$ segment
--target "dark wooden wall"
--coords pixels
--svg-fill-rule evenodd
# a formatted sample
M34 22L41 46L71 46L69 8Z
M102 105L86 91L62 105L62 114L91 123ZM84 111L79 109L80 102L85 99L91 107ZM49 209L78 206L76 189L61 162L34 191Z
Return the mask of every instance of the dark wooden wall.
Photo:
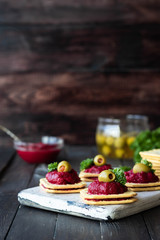
M98 117L105 116L123 115L128 113L145 114L149 116L151 129L160 125L160 23L160 2L156 0L142 0L136 1L106 0L102 1L94 0L82 0L78 1L72 0L65 1L53 0L12 1L8 0L1 0L0 5L0 104L0 124L4 125L20 135L33 135L48 134L62 136L67 143L80 144L94 144L94 135Z

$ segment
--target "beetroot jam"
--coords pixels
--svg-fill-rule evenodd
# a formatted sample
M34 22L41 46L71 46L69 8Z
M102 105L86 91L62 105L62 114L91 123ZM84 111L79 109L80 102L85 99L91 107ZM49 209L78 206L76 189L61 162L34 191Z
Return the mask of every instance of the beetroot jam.
M18 146L17 151L17 152L22 159L30 163L44 163L42 162L48 163L53 162L60 151L60 149L58 149L56 144L54 145L47 144L41 143L33 143L25 146L26 145L22 145Z
M154 173L150 172L147 173L143 172L137 173L133 173L133 170L132 170L125 172L125 174L127 182L134 183L146 183L155 182L159 181L159 179Z
M112 181L114 182L100 182L97 180L93 182L88 186L88 194L103 195L114 194L118 194L123 193L127 191L127 187L123 185L118 182Z
M80 178L78 176L77 172L73 169L69 172L59 172L56 170L49 172L46 174L46 178L50 183L63 185L68 184L72 184L80 182Z
M106 170L111 169L111 165L109 164L105 164L107 165L99 166L95 166L95 165L85 170L84 172L91 173L95 173L99 174L100 173L104 170Z

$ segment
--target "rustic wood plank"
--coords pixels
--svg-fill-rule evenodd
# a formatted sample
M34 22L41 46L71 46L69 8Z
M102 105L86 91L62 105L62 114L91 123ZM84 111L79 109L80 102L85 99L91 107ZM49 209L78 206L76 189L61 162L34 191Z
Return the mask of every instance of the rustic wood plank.
M112 240L110 239L115 240L120 239L118 240L128 239L135 240L135 239L139 240L143 239L150 240L150 237L147 230L146 226L142 217L140 214L136 214L136 215L121 219L117 221L109 222L111 223L105 222L101 222L101 229L102 235L104 238L105 239Z
M12 193L2 193L0 192L0 225L0 239L4 239L14 218L16 212L18 207L17 196L16 194Z
M0 77L1 123L20 136L34 136L46 134L64 137L65 143L80 144L95 144L95 134L98 117L122 116L129 113L136 114L145 114L149 115L149 120L152 128L158 127L160 123L159 115L158 111L160 103L159 95L160 95L159 81L160 73L143 72L145 73L125 73L121 74L91 73L70 73L44 74L36 73L32 74L3 76Z
M93 147L91 146L83 146L85 147L79 146L67 146L65 150L66 154L66 160L70 162L75 170L79 172L80 170L80 162L85 159L88 158L93 158L94 156L93 151Z
M128 166L132 168L133 168L134 164L135 164L133 160L132 159L128 159L128 160L123 159L122 161L121 159L121 165L124 166Z
M125 114L128 112L132 111L132 113L140 113L157 114L157 108L159 105L159 99L158 97L160 93L159 86L159 73L144 72L140 73L121 73L116 74L98 73L70 73L44 74L38 73L23 75L23 85L22 82L22 76L20 75L0 76L1 89L0 92L2 94L0 99L2 103L1 111L3 115L11 114L15 114L13 121L17 114L20 117L24 113L26 118L28 115L21 111L27 108L32 115L36 109L36 114L40 114L43 112L52 114L66 114L67 116L74 115L79 116L83 114L84 119L86 114L94 116L100 115L107 116L107 114ZM69 130L70 126L66 125L64 127ZM90 111L88 111L88 107L91 107ZM82 125L78 125L76 127L82 127ZM56 122L62 126L62 123Z
M29 182L33 173L35 166L36 165L29 164L25 162L17 156L13 162L8 166L7 171L6 173L5 171L5 177L2 176L1 181L0 180L1 185L0 192L3 193L8 193L12 192L17 193L28 185Z
M100 223L97 221L90 220L77 217L70 216L62 214L58 214L58 217L56 226L56 230L54 235L54 239L57 240L66 239L64 240L77 239L77 240L84 239L91 239L96 240L101 238L100 227Z
M4 170L13 158L15 154L15 151L12 147L11 149L5 148L0 148L0 173Z
M4 239L11 225L19 204L17 199L17 195L19 191L27 187L33 172L35 165L30 165L26 163L21 159L17 156L8 166L5 170L1 176L0 183L0 202L1 206L3 206L0 210L0 229L2 229L1 233L1 239Z
M57 27L51 26L15 26L5 27L1 26L0 30L3 34L0 35L0 74L17 73L23 73L36 71L49 73L53 73L56 71L62 72L69 71L76 72L83 71L89 71L93 72L100 71L115 72L120 71L122 72L132 70L147 69L159 70L160 64L159 60L160 56L160 38L159 25L126 26L109 26L106 24L97 26L96 24L92 26Z
M1 19L1 23L40 23L44 24L49 23L55 24L66 23L71 23L94 22L101 22L108 21L115 22L122 21L126 23L130 23L159 22L159 2L151 0L143 1L145 0L131 2L126 0L127 1L105 1L101 2L97 1L85 1L83 0L79 1L75 1L71 0L66 2L67 1L60 1L56 0L52 1L41 1L35 0L30 3L26 1L20 2L16 1L2 0L0 7Z
M148 229L148 231L151 237L151 239L159 239L160 235L159 236L160 230L160 206L158 206L158 207L150 209L150 210L143 212L143 214L142 214L144 218L144 220Z
M6 238L7 240L12 239L14 235L14 239L21 239L26 240L30 239L39 240L39 239L44 240L49 239L53 239L54 232L56 223L56 218L57 214L52 212L26 207L21 205L18 211L18 212L10 230L9 233Z

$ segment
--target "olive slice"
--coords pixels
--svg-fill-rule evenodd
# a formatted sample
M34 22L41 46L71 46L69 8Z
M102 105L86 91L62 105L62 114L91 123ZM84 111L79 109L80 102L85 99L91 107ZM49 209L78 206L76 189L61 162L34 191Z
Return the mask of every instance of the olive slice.
M148 166L142 163L136 163L133 168L133 173L135 173L146 172L146 173L150 172L151 168Z
M111 182L115 180L115 174L109 170L105 170L101 172L98 177L99 182Z
M69 162L65 161L61 161L58 165L57 170L59 172L70 172L72 168Z
M101 155L96 155L94 158L94 164L97 166L102 166L106 164L106 159Z

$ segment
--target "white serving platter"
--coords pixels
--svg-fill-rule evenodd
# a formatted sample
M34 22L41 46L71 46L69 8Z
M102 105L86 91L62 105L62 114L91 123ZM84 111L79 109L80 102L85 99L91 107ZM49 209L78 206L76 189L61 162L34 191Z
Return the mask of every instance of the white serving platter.
M35 187L23 190L18 194L18 201L23 205L48 210L50 211L63 213L91 219L100 220L106 220L106 221L118 219L132 215L154 207L160 205L160 191L141 192L137 193L136 199L138 199L136 202L128 204L113 205L99 206L95 206L84 204L81 199L79 193L71 194L54 194L45 192L39 187Z

